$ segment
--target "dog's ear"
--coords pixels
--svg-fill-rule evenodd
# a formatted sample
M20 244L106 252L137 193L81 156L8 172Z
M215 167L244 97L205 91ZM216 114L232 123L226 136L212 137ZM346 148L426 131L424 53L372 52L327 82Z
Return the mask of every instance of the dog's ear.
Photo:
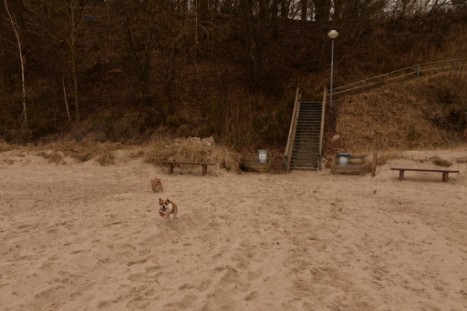
M159 202L160 204L164 202L163 201L160 197L159 199Z

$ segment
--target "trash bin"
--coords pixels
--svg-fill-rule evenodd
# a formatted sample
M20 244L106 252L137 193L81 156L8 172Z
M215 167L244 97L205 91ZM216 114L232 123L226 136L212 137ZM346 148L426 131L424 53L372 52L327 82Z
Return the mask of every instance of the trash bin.
M335 156L337 157L337 161L338 165L347 165L349 161L350 155L351 154L345 153L339 153Z
M266 150L258 150L258 162L263 163L267 163L268 159L268 151Z

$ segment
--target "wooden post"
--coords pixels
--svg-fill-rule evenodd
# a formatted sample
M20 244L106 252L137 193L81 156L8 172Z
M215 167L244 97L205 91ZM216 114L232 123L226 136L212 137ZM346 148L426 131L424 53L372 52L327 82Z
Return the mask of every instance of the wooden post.
M323 142L324 126L326 113L325 112L327 100L327 89L325 86L323 93L322 111L321 120L320 134L319 149L319 156L318 169L321 170L321 159L323 152Z
M449 178L448 176L449 172L443 172L442 175L442 181L444 182L448 182Z
M401 182L404 178L404 170L401 169L399 172L399 179Z
M168 174L173 174L174 166L174 164L173 163L169 163L168 166Z
M372 167L372 171L371 176L374 177L376 173L377 161L377 152L375 151L374 153L373 151Z

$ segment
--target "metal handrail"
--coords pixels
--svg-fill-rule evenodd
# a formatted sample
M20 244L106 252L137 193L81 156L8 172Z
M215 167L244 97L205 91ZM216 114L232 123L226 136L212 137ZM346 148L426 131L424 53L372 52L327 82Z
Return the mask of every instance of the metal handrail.
M319 150L319 158L318 169L321 170L321 159L323 152L323 141L324 129L325 117L326 113L325 111L327 104L327 89L325 88L323 92L322 112L321 119L320 133Z
M414 75L418 78L421 73L425 73L442 70L447 71L454 69L457 69L462 66L467 62L467 58L459 58L457 59L453 59L437 61L421 64L416 65L395 70L391 72L374 76L370 78L362 80L342 86L334 87L333 91L333 95L337 95L352 91L354 90L366 88L377 84L404 78L408 76ZM432 68L433 65L448 64L450 65L439 66L439 67ZM461 66L457 65L461 62ZM454 62L456 66L453 65Z
M291 158L294 142L296 131L298 116L301 100L301 92L299 88L297 88L295 98L294 107L292 115L291 126L290 126L288 138L284 155L284 160L286 168L286 172L289 172L291 160Z

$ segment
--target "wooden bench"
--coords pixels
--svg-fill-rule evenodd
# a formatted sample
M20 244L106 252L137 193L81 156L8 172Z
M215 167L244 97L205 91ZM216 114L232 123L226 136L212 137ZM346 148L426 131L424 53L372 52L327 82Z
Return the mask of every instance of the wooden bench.
M209 165L213 165L216 163L200 162L187 162L167 161L162 161L161 163L166 165L168 168L168 174L173 174L174 167L177 165L198 165L202 166L202 176L205 176L207 173L207 166Z
M449 173L458 173L460 172L456 170L436 169L426 169L408 168L391 168L391 170L398 170L399 172L399 179L401 182L404 178L404 172L407 171L427 172L435 172L442 173L442 181L444 182L448 182L449 178L449 176L448 178Z

